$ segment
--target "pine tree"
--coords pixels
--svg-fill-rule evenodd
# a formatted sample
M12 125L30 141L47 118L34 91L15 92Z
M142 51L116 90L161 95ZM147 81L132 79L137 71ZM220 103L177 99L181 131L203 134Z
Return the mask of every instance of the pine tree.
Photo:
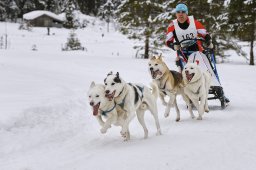
M79 7L82 13L89 15L94 15L96 16L98 14L100 7L101 6L106 3L106 0L76 0Z
M4 21L6 17L5 15L6 15L5 5L4 2L0 1L0 21Z
M227 32L227 6L225 6L225 4L226 2L222 0L212 0L210 4L210 15L209 17L207 26L212 38L212 41L214 45L215 51L215 55L224 58L224 51L231 48L234 48L229 41L230 39L229 35Z
M248 41L250 44L250 60L249 64L254 66L254 54L253 52L254 42L256 39L256 13L255 15L256 9L256 1L254 0L232 0L230 1L229 10L229 23L231 30L236 38L238 38L243 41Z
M16 5L17 5L19 13L18 14L18 18L22 18L25 13L35 10L35 4L34 6L33 1L25 0L14 0Z
M71 28L75 28L74 20L74 16L73 12L75 7L74 4L73 0L68 0L67 6L65 10L66 14L66 22L64 24L65 27L71 29Z
M119 16L118 21L119 21L121 25L121 29L122 33L128 35L128 38L136 39L145 41L144 42L144 47L140 49L144 49L144 58L149 58L149 54L151 49L150 44L152 44L152 41L151 41L154 36L155 27L159 24L159 20L157 20L157 16L161 13L163 9L162 5L163 1L161 0L149 0L145 1L129 0L124 0L120 5L117 10Z
M107 2L101 6L101 12L100 12L102 16L103 20L104 18L107 23L107 32L109 32L109 24L112 17L113 19L114 11L114 3L113 5L112 0L107 0Z
M84 49L81 45L81 44L74 31L71 31L68 39L64 49L61 49L65 51L66 50L84 50Z

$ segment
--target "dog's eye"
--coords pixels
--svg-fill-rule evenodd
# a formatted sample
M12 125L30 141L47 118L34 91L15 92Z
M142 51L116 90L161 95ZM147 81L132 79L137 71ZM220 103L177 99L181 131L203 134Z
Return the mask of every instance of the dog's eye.
M107 83L104 84L107 86Z
M96 97L99 97L99 95L96 95Z
M88 97L91 98L91 96Z
M115 83L110 84L113 86Z
M194 69L192 66L191 69Z
M151 64L148 65L151 66Z
M156 67L158 64L155 64Z

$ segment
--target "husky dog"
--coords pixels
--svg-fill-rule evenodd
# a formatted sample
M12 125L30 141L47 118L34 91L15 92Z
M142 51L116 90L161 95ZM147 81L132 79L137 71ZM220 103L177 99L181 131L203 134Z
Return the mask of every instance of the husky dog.
M110 128L112 124L116 125L117 126L122 126L126 118L126 114L122 110L118 110L114 101L109 101L108 98L105 97L105 88L103 84L95 84L95 82L92 82L91 84L88 92L89 102L92 107L93 111L93 115L96 116L97 119L99 123L102 127L100 131L102 132L100 133L106 133L108 128ZM103 117L107 120L104 122L102 118Z
M152 84L152 93L149 88L143 85L127 83L120 77L118 72L114 75L111 71L107 76L104 81L105 85L105 93L106 97L110 100L114 100L117 105L124 111L126 112L127 116L124 122L121 133L129 141L129 124L135 116L135 111L138 119L144 130L144 138L148 138L148 131L145 124L144 117L144 112L148 109L152 114L155 120L156 125L157 129L157 135L161 135L161 131L158 116L157 106L156 102L158 94L158 89L156 85Z
M177 104L176 97L179 94L181 94L183 98L187 105L190 105L188 97L184 94L184 88L183 90L184 85L182 79L182 75L176 71L170 70L169 69L165 62L163 61L162 56L153 56L149 61L148 65L149 71L153 80L153 82L156 82L158 86L159 90L160 99L162 100L163 105L167 106L166 107L165 112L165 117L168 117L170 112L170 108L174 105L177 113L176 121L180 121L180 111ZM166 95L170 97L168 102L167 104L164 98ZM194 118L194 116L192 112L190 112L192 118Z
M202 116L204 112L209 112L208 103L208 92L210 87L211 79L211 75L208 71L202 72L200 68L197 64L193 63L189 63L185 65L185 67L182 72L183 78L183 80L185 84L184 91L185 93L193 103L197 109L199 114L197 118L198 120L202 120ZM189 110L190 108L192 112L192 110L190 107Z

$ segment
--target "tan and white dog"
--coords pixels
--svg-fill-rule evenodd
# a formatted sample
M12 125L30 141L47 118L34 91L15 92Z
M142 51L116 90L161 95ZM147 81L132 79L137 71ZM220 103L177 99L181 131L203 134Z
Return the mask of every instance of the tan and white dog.
M149 71L153 80L158 86L160 94L160 98L162 101L163 105L167 106L166 107L165 112L165 117L168 117L170 112L170 108L174 106L175 106L176 112L177 114L176 121L180 121L180 111L177 104L176 97L176 96L180 94L183 98L185 102L189 105L189 100L185 94L183 88L184 86L181 73L179 73L175 71L169 70L169 69L165 62L163 61L162 56L154 56L149 60L148 67ZM169 100L166 104L166 102L164 98L166 95L169 96ZM191 118L195 118L192 112L190 112L191 116Z
M96 116L96 117L98 121L101 126L101 130L100 128L101 133L106 133L108 129L109 128L110 128L112 124L117 126L121 126L122 127L124 123L124 121L127 117L127 115L122 110L118 110L114 101L108 101L110 100L106 97L105 96L105 88L103 84L95 84L95 82L92 82L88 91L89 104L91 105L93 111L93 115ZM103 120L104 118L105 120L105 121Z
M187 64L186 64L182 72L184 84L185 85L184 90L184 92L189 98L195 106L197 108L199 115L197 118L198 120L202 120L202 116L205 112L209 112L208 103L208 94L211 82L211 74L207 71L203 72L197 64L193 63L189 63ZM192 111L191 107L188 108Z
M121 134L128 140L130 139L129 132L129 125L132 119L137 115L137 117L144 130L144 138L148 138L148 131L145 124L144 118L144 114L146 110L150 111L154 118L157 129L157 135L161 135L161 131L158 116L157 104L156 102L158 94L158 89L156 85L152 84L152 91L146 86L140 84L136 84L126 83L120 76L118 72L114 75L111 71L107 76L104 81L105 85L105 94L110 100L114 100L117 105L124 111L127 113L127 117L122 128Z

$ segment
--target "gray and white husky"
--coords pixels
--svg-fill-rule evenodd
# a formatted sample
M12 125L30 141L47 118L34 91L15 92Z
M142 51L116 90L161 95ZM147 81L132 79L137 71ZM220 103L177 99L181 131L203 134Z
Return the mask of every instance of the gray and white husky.
M127 117L124 122L121 133L128 141L130 139L129 134L129 124L136 114L138 119L144 130L144 138L148 138L148 131L144 119L144 114L146 110L149 110L154 117L157 129L157 135L161 134L160 124L159 123L157 105L156 101L158 96L158 90L157 85L151 83L152 89L152 93L149 87L143 85L127 83L120 77L118 72L114 75L111 71L107 76L104 81L105 85L105 95L110 101L114 100L118 107L122 109L127 115Z

